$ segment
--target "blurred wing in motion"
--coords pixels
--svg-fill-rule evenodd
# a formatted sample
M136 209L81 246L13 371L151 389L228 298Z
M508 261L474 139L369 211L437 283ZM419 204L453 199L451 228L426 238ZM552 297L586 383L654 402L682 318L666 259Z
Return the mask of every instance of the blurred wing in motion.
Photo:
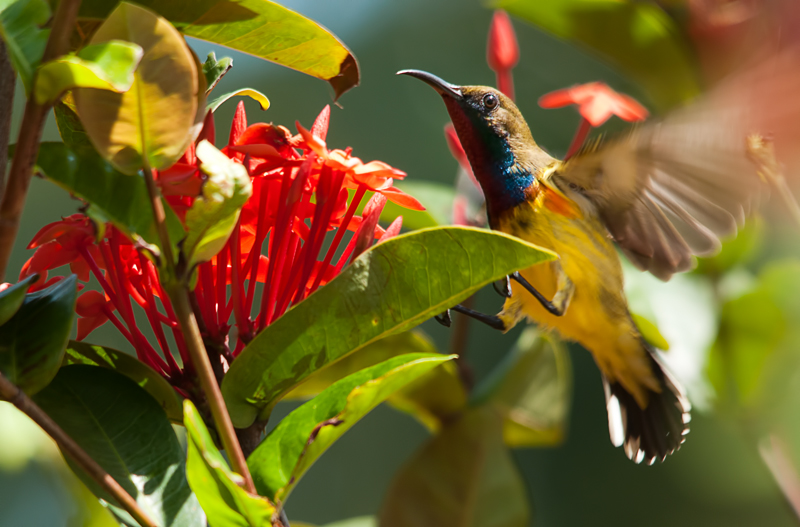
M589 145L552 173L552 180L563 188L577 189L594 204L612 236L633 264L665 281L674 273L692 269L692 255L709 255L718 251L721 238L735 234L763 189L754 164L747 158L747 138L752 134L768 134L775 139L778 149L797 140L800 135L800 104L796 95L800 90L800 61L796 54L786 54L761 63L757 68L728 79L704 98L668 115L665 119L638 127L622 137Z

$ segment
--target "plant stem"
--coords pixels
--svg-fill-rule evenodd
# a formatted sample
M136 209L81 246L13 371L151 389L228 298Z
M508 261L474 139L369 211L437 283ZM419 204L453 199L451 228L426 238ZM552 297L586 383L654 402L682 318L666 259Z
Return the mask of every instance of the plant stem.
M7 184L0 202L0 281L4 280L23 210L41 137L43 124L50 105L38 105L31 96L27 101ZM42 63L68 52L69 39L80 5L80 0L61 0L57 7L51 32L42 59Z
M570 146L564 158L566 160L573 156L582 146L591 128L590 124L583 116Z
M13 404L41 427L58 445L62 452L68 455L94 480L105 490L114 497L118 504L128 512L143 527L157 527L156 523L147 516L130 494L98 464L37 405L21 390L0 373L0 398Z
M770 471L788 503L792 508L796 516L800 519L800 479L791 461L790 457L786 451L785 444L774 434L769 437L769 442L765 441L758 445L758 449L762 459L767 467Z
M16 80L16 76L9 59L5 43L0 38L0 200L2 197L5 184L5 178L7 163L7 156L10 134L10 129Z
M241 475L245 482L245 489L256 495L255 487L215 376L190 302L185 271L177 272L166 224L165 213L160 193L155 183L152 172L149 168L144 168L144 175L161 244L161 253L160 272L165 269L169 276L163 276L161 281L173 306L193 366L208 403L216 428L229 459L233 470Z
M471 321L470 317L459 314L453 321L452 335L451 339L450 354L457 354L456 364L459 375L467 391L471 392L474 385L474 373L470 365L466 362L465 357L467 349L468 335ZM463 306L472 309L475 299L474 295L468 298L461 303Z

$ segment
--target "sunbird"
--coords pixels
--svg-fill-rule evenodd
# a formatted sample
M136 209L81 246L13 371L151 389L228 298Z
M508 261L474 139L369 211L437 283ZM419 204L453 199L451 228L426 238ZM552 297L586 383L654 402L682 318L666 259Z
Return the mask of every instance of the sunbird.
M493 317L458 306L453 308L506 332L526 317L589 350L601 372L605 391L611 442L637 463L661 461L681 446L689 429L690 405L677 381L668 373L633 322L623 290L623 275L616 245L635 266L667 281L672 274L693 268L693 255L711 255L720 249L720 238L735 234L758 193L761 182L743 150L748 132L742 131L734 111L730 119L704 120L701 109L685 108L656 123L642 125L617 138L592 142L566 161L555 159L537 145L522 114L512 100L490 86L455 86L425 71L407 70L398 72L424 81L441 94L460 141L485 196L489 226L555 252L558 258L511 275L513 281L501 312Z

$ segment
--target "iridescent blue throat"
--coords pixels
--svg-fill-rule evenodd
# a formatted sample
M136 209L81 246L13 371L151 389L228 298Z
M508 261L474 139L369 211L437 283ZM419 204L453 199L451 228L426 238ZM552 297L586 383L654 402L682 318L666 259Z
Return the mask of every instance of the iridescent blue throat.
M527 200L526 190L536 181L534 175L529 171L521 169L516 162L516 157L507 142L490 131L491 137L485 137L487 167L483 167L483 173L479 179L487 198L488 206L492 214L497 214L517 206Z

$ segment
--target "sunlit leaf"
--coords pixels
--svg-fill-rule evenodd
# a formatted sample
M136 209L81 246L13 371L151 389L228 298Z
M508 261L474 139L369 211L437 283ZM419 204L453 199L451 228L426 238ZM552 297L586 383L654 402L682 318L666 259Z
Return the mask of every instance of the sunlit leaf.
M178 29L186 35L232 48L285 66L327 81L333 88L337 97L359 84L359 69L355 58L343 43L327 30L315 22L276 3L266 0L241 0L235 3L224 0L209 0L201 3L188 0L169 1L143 0L139 4L155 11L172 22ZM116 0L84 0L81 5L80 16L94 18L105 18L116 3Z
M433 368L455 357L436 354L418 354L414 353L395 357L379 364L354 373L338 381L284 418L251 455L248 459L248 465L259 493L271 497L283 504L302 476L325 450L363 417L397 390Z
M10 286L0 292L0 326L6 323L19 310L23 303L28 290L33 283L38 279L38 275L31 275L18 283Z
M62 143L41 143L36 165L46 178L74 195L86 201L94 211L113 224L128 236L135 239L139 236L148 243L157 246L161 245L153 217L152 206L148 196L146 185L142 175L127 176L119 172L101 158L94 150L85 147L74 151ZM185 236L185 232L179 219L165 201L165 208L167 216L167 226L170 238L175 244Z
M359 257L338 276L262 331L238 356L223 380L222 389L235 427L247 427L259 417L266 418L277 400L316 370L387 335L409 329L466 298L481 287L514 271L553 258L552 253L502 233L464 227L448 227L422 230L396 237L374 246Z
M698 93L698 84L685 34L657 3L628 0L554 0L543 2L524 0L495 0L493 5L521 18L561 38L576 42L588 48L617 67L622 72L644 87L657 107L662 110L682 102Z
M222 78L233 66L233 59L229 57L224 57L218 60L217 60L214 52L213 51L208 54L206 61L203 64L203 73L206 79L207 88L206 89L206 94L213 90L213 89Z
M413 416L432 431L438 430L442 420L448 419L465 408L467 401L467 391L459 375L455 363L449 361L423 375L396 392L387 401L392 406ZM393 357L409 353L438 353L436 347L422 332L415 330L391 335L372 343L353 353L313 373L304 381L283 397L284 400L299 399L308 399L348 375Z
M46 0L0 0L0 36L5 43L8 54L15 71L19 74L28 93L32 90L34 72L42 58L49 35L49 29L40 29L47 23L51 16L50 6Z
M123 1L108 17L91 39L92 45L118 39L128 41L141 46L143 53L132 88L124 93L84 88L73 90L77 111L88 134L99 153L125 174L134 174L144 167L159 169L168 168L182 155L193 138L191 133L197 119L199 98L205 93L205 77L198 70L196 59L181 35L168 21L141 7Z
M243 165L235 162L223 154L207 141L203 140L197 145L196 154L201 163L200 169L208 176L202 187L202 194L195 199L186 214L187 235L182 244L182 250L190 266L209 260L218 253L227 241L237 222L241 208L253 192L250 176Z
M87 46L75 54L64 55L41 66L37 72L34 88L34 96L37 104L52 104L64 91L76 88L93 88L112 91L118 93L126 91L131 87L134 79L133 73L142 55L142 48L134 44L122 41L110 41L104 43Z
M644 339L652 346L658 349L665 351L669 351L669 343L663 336L656 325L647 318L635 313L631 313L631 318Z
M267 110L270 105L268 98L263 94L257 90L250 88L244 88L221 95L208 103L207 106L208 110L214 112L225 102L230 99L237 96L246 96L258 102L262 110Z
M379 516L379 524L384 527L528 527L530 514L525 486L502 439L502 417L490 405L471 410L460 419L448 425L424 445L398 473L391 485Z
M26 295L23 304L9 320L0 327L0 371L12 382L29 394L33 394L45 387L57 373L73 326L74 312L77 296L76 279L75 275L71 275L46 288Z
M426 181L403 181L394 185L416 198L424 205L426 210L422 211L408 210L388 201L381 214L381 221L390 222L398 216L403 216L403 226L409 230L415 230L430 227L448 225L452 224L452 210L456 192L452 186Z
M563 440L570 403L572 383L572 375L569 354L563 345L555 336L542 336L536 328L530 327L523 332L513 350L482 384L475 391L475 403L490 403L496 407L504 418L503 433L505 444L514 448L549 446L559 443Z
M184 403L185 424L188 438L187 476L190 485L207 516L210 527L263 527L272 525L272 518L276 513L276 509L266 498L248 493L239 485L242 481L241 476L231 471L222 455L217 449L202 419L194 405L187 399Z
M187 482L184 461L184 455L171 426L162 409L152 397L133 381L121 374L106 368L84 365L64 366L50 385L35 396L35 402L134 498L143 509L159 526L186 527L203 525L204 515ZM116 506L113 498L77 466L70 466L95 495L111 504L112 511L130 525L137 525L124 510Z
M133 356L108 347L100 346L71 340L67 346L63 361L63 365L78 364L84 364L111 369L128 377L150 394L160 405L170 420L177 423L183 423L183 417L181 400L172 386L157 372Z

